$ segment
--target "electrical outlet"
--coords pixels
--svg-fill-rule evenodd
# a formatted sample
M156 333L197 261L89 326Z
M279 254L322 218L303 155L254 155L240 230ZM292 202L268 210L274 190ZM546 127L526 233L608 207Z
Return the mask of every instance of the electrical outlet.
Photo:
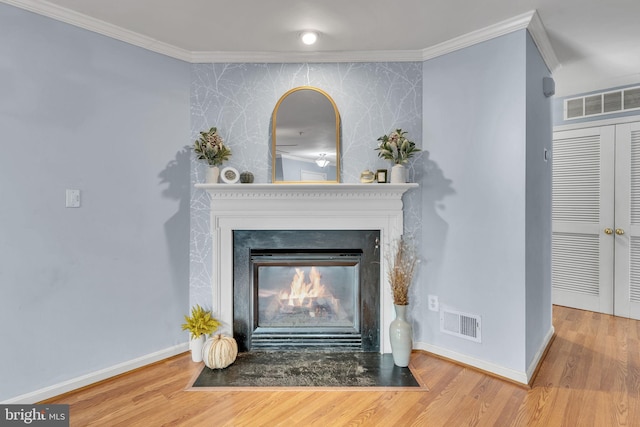
M428 295L428 309L431 311L435 311L435 312L439 311L439 306L438 297L433 295Z

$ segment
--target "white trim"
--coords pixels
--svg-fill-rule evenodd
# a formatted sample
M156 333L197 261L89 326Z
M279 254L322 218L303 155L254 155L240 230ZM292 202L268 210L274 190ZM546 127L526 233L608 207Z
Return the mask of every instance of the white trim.
M607 119L590 121L586 121L582 122L563 125L554 126L553 132L565 131L569 130L584 129L594 127L598 127L612 125L623 124L627 123L640 122L640 114L635 115Z
M552 326L526 372L508 368L467 355L463 354L427 343L419 342L414 342L414 349L423 350L479 369L483 371L488 372L527 386L554 333L554 329Z
M456 352L448 349L425 343L417 342L413 344L415 349L423 350L433 354L447 358L479 369L514 381L523 384L528 384L526 372L503 367L499 365Z
M534 12L531 18L531 20L527 28L543 59L543 60L552 73L562 67L549 40L548 35L538 14L537 11L532 11Z
M560 65L549 40L545 29L536 10L530 11L495 24L450 40L423 50L422 59L427 60L440 56L501 36L523 29L527 29L532 37L546 64L550 71L557 69Z
M527 13L528 16L520 15L512 19L495 24L452 39L436 45L423 49L423 60L426 60L441 56L497 37L508 34L517 30L526 29L529 22L531 13Z
M43 0L0 0L1 2L110 37L148 50L191 63L315 63L338 62L414 62L427 60L522 29L528 29L534 40L548 68L552 71L558 67L559 63L537 12L533 10L489 26L421 50L346 51L312 52L235 52L213 51L189 51L106 22L51 3Z
M152 353L106 368L87 374L56 384L0 402L2 404L33 404L92 384L121 374L185 352L189 349L189 343L182 343L169 348Z
M197 184L195 188L207 191L210 197L210 228L213 252L211 282L213 311L221 322L221 331L233 335L233 230L380 230L380 259L385 260L385 252L393 241L401 237L403 232L403 194L407 191L418 187L418 183L392 184L345 184L333 183L267 184ZM380 290L380 351L385 354L391 351L388 331L392 318L393 306L392 295L381 285ZM380 278L387 277L385 262L380 262Z
M43 0L0 0L1 2L32 12L78 27L139 47L174 58L188 62L191 61L192 53L188 51L158 40L83 14Z
M542 344L539 348L528 368L526 373L527 375L527 384L531 380L538 366L542 362L542 358L547 348L555 333L555 329L552 325L544 339Z
M387 50L385 51L336 51L314 52L234 52L208 51L192 52L191 63L322 63L337 62L341 63L348 62L418 62L423 60L422 50Z

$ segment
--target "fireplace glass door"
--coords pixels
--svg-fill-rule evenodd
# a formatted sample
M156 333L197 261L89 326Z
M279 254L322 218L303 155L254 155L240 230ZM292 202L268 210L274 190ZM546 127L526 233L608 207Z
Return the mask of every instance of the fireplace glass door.
M326 330L328 328L358 328L358 271L359 257L339 255L326 255L318 260L314 257L286 256L253 257L255 288L257 293L256 324L257 328L302 328Z
M359 311L359 270L362 254L354 253L310 252L306 253L281 253L277 252L261 253L252 253L254 299L253 316L254 331L252 343L254 347L261 346L262 338L267 338L271 346L276 336L280 346L285 339L290 345L300 344L309 345L314 342L319 345L340 336L352 336L359 335L360 326Z

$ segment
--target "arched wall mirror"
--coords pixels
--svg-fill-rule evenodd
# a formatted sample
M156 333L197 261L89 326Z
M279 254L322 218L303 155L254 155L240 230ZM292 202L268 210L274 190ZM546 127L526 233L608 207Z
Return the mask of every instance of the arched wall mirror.
M327 93L315 87L305 86L291 89L282 96L274 108L272 119L272 183L307 182L327 182L338 183L340 178L340 118L336 104Z

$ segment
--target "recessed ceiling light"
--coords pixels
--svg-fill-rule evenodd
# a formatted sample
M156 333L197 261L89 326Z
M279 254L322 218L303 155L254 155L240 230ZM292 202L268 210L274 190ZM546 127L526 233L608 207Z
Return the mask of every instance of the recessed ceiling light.
M310 31L306 31L301 34L301 39L304 44L308 45L312 45L317 41L318 35L316 32Z

